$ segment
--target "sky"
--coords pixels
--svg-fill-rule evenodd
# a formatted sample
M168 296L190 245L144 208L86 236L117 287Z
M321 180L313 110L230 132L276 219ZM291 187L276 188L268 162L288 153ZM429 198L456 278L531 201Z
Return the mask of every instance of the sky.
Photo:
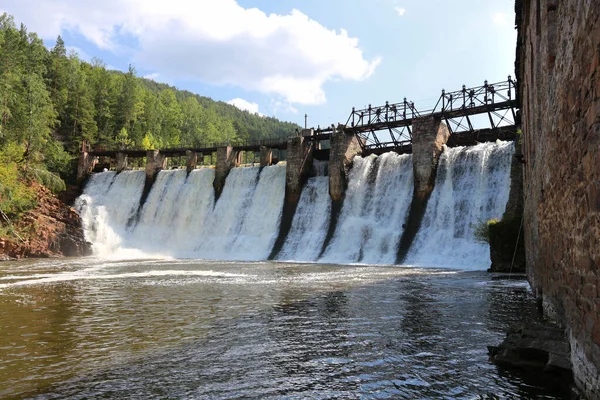
M463 86L480 86L486 79L495 83L514 75L516 32L514 28L514 0L145 0L1 0L0 11L14 16L17 23L24 23L29 30L38 34L51 49L60 33L69 49L88 62L94 57L101 59L110 68L125 71L131 63L140 76L162 82L251 111L304 125L304 115L308 114L308 125L316 127L346 122L353 107L400 102L405 98L414 102L417 109L433 108L442 90L458 90Z

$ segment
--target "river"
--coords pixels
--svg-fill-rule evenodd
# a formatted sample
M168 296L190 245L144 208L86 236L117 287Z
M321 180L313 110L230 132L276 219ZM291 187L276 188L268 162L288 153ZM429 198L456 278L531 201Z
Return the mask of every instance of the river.
M216 262L174 259L116 260L85 258L79 259L0 263L0 398L7 399L345 399L361 398L368 399L550 399L561 398L547 389L510 374L489 363L486 346L500 343L509 325L536 312L526 281L510 280L483 272L387 266L268 262Z

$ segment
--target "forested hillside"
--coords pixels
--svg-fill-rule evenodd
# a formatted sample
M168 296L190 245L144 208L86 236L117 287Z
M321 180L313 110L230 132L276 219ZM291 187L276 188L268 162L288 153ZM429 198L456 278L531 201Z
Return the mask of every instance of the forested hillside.
M32 206L34 195L28 183L35 179L57 191L64 187L64 180L69 180L74 172L73 162L84 140L94 147L113 148L161 148L227 142L236 143L252 140L290 136L298 126L239 110L234 106L138 77L132 66L127 73L110 70L99 60L94 59L91 63L81 61L75 53L67 54L65 44L59 36L54 47L49 51L35 33L28 32L22 24L19 29L11 16L5 14L0 17L0 209L9 215L14 215Z

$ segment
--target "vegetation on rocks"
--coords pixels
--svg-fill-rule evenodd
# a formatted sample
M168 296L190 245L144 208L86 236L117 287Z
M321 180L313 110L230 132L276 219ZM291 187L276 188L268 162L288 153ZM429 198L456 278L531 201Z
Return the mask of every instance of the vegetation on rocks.
M289 136L299 126L240 110L231 105L138 77L133 66L125 73L108 69L102 61L94 58L91 63L82 61L75 52L68 53L64 42L59 35L53 49L47 49L42 40L23 25L17 27L12 17L6 13L0 16L0 209L9 219L17 219L37 205L35 183L39 183L56 193L65 189L65 182L74 182L76 170L75 162L84 141L93 148L159 148L229 142L234 144L254 140Z

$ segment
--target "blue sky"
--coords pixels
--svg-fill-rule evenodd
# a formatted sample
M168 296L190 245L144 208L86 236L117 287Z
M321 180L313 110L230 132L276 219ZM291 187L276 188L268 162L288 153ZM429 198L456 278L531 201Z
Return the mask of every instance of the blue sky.
M309 115L309 125L314 126L345 122L352 108L400 101L406 97L422 109L434 106L441 89L456 90L464 84L470 86L481 85L485 79L495 82L514 74L514 58L516 35L514 28L514 0L237 0L172 0L168 2L153 0L106 0L94 3L80 0L4 0L0 6L0 12L7 12L41 36L50 48L60 32L68 47L77 51L82 59L99 58L112 68L126 70L131 62L140 75L222 101L232 101L239 106L271 116L303 124L305 113Z

